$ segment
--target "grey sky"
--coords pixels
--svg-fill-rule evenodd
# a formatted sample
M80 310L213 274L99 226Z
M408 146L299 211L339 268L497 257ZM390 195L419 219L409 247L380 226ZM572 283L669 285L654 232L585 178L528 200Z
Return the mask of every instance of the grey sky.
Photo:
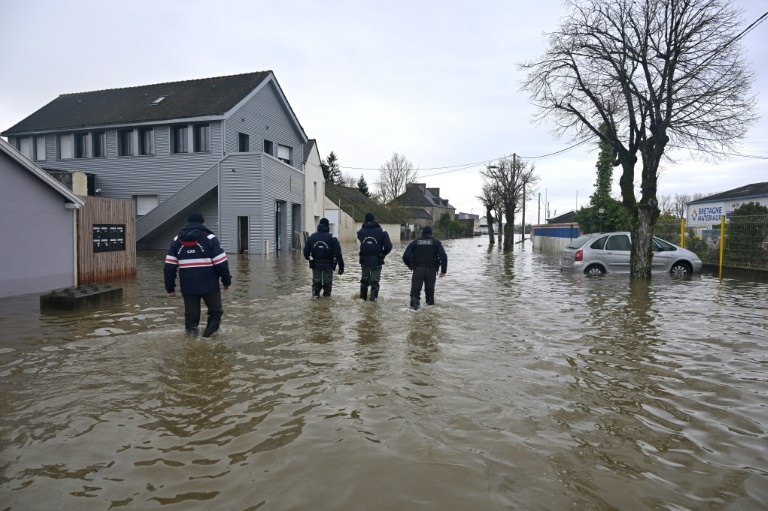
M322 158L334 150L345 172L374 184L378 179L378 169L396 150L414 163L427 186L436 187L459 211L480 213L481 165L464 166L516 153L535 164L539 174L543 222L545 197L549 200L551 216L588 204L595 178L596 148L586 146L554 157L534 159L569 147L570 140L553 138L547 127L531 124L533 112L527 95L518 90L522 75L515 64L542 54L547 46L543 32L555 29L564 11L559 0L517 1L281 1L133 1L129 2L25 0L0 0L0 45L3 49L3 79L0 85L0 131L5 130L61 94L242 73L272 69L309 137L317 139ZM686 154L677 154L677 164L664 168L659 194L712 193L768 179L768 23L764 23L743 38L747 61L752 62L761 118L742 145L741 153L756 157L736 157L714 164L689 160ZM734 5L744 9L747 25L768 10L766 0L736 0ZM536 200L528 203L527 220L536 222L538 217Z

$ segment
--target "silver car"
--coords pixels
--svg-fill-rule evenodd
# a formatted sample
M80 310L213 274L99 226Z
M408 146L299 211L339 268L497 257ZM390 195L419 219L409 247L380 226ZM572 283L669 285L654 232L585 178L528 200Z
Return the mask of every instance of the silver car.
M590 274L619 273L629 273L630 267L631 236L629 232L594 233L581 236L573 241L563 249L560 261L560 270L572 270ZM701 271L702 261L695 253L672 244L654 236L653 245L652 273L670 273L674 275L685 275Z

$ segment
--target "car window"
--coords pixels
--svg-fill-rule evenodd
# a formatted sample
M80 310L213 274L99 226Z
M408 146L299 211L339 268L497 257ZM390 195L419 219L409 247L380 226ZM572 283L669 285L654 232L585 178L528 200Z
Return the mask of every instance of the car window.
M664 251L675 251L676 249L677 248L673 245L661 239L657 238L653 237L654 244L656 244L659 248L659 250Z
M627 235L614 235L609 238L606 244L605 250L626 251L631 250L631 246L629 238Z
M592 236L590 235L585 235L579 237L571 242L570 244L566 246L566 248L571 249L576 249L580 248L592 238Z
M602 237L597 240L593 243L590 245L590 249L601 250L605 248L605 244L608 238L607 235L606 237Z

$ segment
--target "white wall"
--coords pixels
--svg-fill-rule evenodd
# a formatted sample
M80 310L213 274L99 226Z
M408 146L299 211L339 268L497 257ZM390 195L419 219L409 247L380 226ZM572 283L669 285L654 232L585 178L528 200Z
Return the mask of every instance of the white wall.
M312 148L304 168L305 180L304 213L304 221L303 230L310 233L314 232L319 221L324 215L325 185L321 165L320 167L321 159L315 143ZM317 194L315 200L315 189Z

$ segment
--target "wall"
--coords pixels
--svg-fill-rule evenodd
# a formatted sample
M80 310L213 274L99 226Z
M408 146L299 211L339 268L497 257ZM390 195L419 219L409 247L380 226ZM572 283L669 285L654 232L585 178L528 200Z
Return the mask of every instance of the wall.
M304 167L305 181L304 208L304 224L301 229L308 232L313 232L320 220L324 215L325 184L321 166L320 167L321 159L316 145L313 145L308 159ZM314 183L317 183L317 200L315 200L315 188Z
M3 227L3 240L0 246L0 297L46 292L55 289L76 285L75 236L75 210L65 208L65 198L4 153L0 152L0 175L4 176L0 190L0 215Z
M533 242L533 249L542 252L554 254L558 254L574 239L580 236L580 229L578 223L566 223L564 224L548 224L532 226L531 238Z
M98 282L105 282L136 274L136 225L135 204L133 200L110 199L99 197L81 197L87 202L78 212L78 284L83 285ZM125 226L124 238L125 250L94 253L93 240L93 224L119 224Z

